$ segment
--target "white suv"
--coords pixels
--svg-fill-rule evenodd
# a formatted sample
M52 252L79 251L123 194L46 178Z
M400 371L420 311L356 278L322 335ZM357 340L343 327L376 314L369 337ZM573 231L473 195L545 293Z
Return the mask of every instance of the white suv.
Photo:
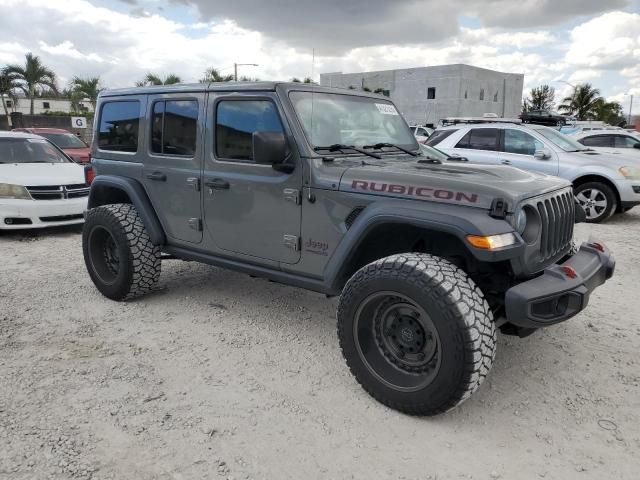
M585 210L588 222L596 223L605 220L615 212L624 212L640 203L640 160L596 151L588 148L554 129L543 126L495 123L456 125L440 128L425 142L451 155L463 157L474 163L511 165L518 168L558 176L572 181L576 197Z

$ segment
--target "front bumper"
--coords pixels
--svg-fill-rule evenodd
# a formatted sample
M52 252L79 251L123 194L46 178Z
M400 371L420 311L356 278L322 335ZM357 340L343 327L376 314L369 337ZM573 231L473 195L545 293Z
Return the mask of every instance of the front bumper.
M506 319L510 324L524 328L539 328L567 320L586 308L591 292L614 275L615 261L608 249L600 244L590 243L583 243L578 252L562 264L555 264L545 269L543 274L533 279L517 285L507 290L505 298Z
M84 222L83 213L87 206L88 196L70 199L50 200L22 200L6 199L0 200L0 230L7 230L37 228L78 224Z

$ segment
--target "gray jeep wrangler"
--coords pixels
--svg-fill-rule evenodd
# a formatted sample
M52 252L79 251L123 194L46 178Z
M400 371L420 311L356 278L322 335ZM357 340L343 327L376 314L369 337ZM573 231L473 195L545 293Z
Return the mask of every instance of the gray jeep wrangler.
M613 275L615 262L602 243L585 243L576 250L572 241L574 223L585 215L575 203L569 181L507 167L470 165L455 157L444 163L423 154L403 118L387 98L369 94L288 83L231 83L155 87L105 91L99 97L88 180L93 180L83 234L84 261L94 284L106 297L125 301L150 291L158 282L163 258L198 261L333 296L340 295L337 317L340 346L350 369L363 388L383 404L409 414L432 415L449 410L468 398L486 378L495 356L497 331L523 336L538 328L568 320L586 307L591 292Z

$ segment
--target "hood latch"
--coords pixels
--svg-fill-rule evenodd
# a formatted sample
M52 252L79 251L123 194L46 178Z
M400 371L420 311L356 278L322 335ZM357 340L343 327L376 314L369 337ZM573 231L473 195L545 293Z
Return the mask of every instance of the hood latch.
M502 198L495 198L492 202L490 211L489 215L493 218L501 219L505 219L507 215L508 206L506 201Z

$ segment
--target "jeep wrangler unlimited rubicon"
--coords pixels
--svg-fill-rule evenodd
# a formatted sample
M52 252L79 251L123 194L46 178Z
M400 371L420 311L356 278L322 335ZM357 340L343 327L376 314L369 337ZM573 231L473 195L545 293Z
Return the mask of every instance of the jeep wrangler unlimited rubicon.
M404 119L386 97L300 84L274 83L232 83L122 89L100 93L89 177L93 177L83 233L83 252L88 271L97 288L110 299L126 300L149 292L158 281L163 257L207 263L340 298L337 316L339 342L348 366L362 387L383 404L409 414L432 415L451 409L469 397L485 379L494 361L497 331L524 336L539 328L569 319L586 307L591 292L613 275L615 262L606 247L593 241L574 249L572 239L574 224L585 213L576 206L569 181L502 166L483 166L441 161L423 155Z

